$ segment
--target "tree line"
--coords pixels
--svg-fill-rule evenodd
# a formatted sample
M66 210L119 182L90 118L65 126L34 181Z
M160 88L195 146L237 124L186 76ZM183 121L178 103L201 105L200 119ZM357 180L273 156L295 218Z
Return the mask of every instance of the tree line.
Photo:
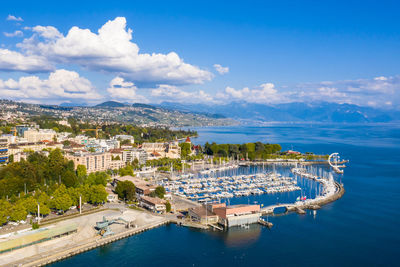
M211 143L211 144L207 142L204 147L204 153L211 156L224 157L243 158L247 158L251 160L260 159L267 159L271 157L271 155L276 154L280 152L282 148L279 144L265 144L261 142L240 144L216 144L215 142Z
M40 204L40 211L41 215L48 215L51 209L60 212L64 212L74 206L79 205L79 197L82 197L82 203L90 203L95 205L105 202L108 194L105 189L106 184L110 177L106 172L99 172L87 174L85 165L78 165L76 171L73 162L65 159L60 149L56 149L49 152L48 156L35 152L30 153L25 161L24 158L19 162L10 163L0 169L0 225L5 223L7 220L14 221L24 220L28 214L37 215L37 205Z

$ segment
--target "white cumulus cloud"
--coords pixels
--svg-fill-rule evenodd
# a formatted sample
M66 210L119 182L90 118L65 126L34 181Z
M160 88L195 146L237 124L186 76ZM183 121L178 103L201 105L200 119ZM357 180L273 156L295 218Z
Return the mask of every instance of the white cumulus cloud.
M23 32L19 30L17 30L11 33L5 32L2 33L7 37L21 37L23 36Z
M48 79L41 79L37 76L29 76L21 77L17 80L12 79L4 80L0 80L0 95L5 98L9 98L19 100L30 100L28 101L44 99L47 101L56 101L69 99L88 100L95 100L102 97L102 96L98 94L95 88L90 81L85 78L79 76L77 72L60 69L49 74Z
M17 17L13 15L9 14L6 19L6 20L11 21L22 21L24 20L20 17Z
M226 87L224 92L217 94L217 97L223 99L230 101L235 101L239 100L254 103L265 103L263 104L271 103L282 102L286 101L286 95L278 92L275 88L274 84L270 83L265 83L253 89L246 87L242 89L237 89L230 87Z
M217 72L222 75L225 74L229 72L229 67L224 67L219 64L215 64L213 65Z
M157 88L151 90L151 96L157 98L159 102L167 101L180 102L191 103L195 103L214 102L214 98L202 90L192 92L184 90L175 86L167 85L163 84L158 86Z
M50 71L54 69L53 65L45 58L41 56L33 55L25 55L21 53L13 51L6 49L0 49L0 71L21 71L30 73L37 72L45 72Z
M57 63L68 64L76 64L81 66L90 70L112 73L129 81L136 82L154 84L173 84L177 85L186 84L199 84L212 79L213 74L196 66L184 62L174 51L167 54L155 53L141 53L137 44L132 41L132 30L126 28L126 19L123 17L118 17L107 22L95 33L87 29L82 29L76 26L72 27L65 37L56 28L49 26L37 26L32 28L34 35L30 38L26 39L17 45L20 48L27 54L41 56L46 58L50 61Z
M124 81L124 79L120 77L116 77L110 82L108 90L107 91L110 95L111 98L116 100L126 102L124 101L133 102L148 102L148 101L144 96L137 94L137 92L138 88L132 82L128 82Z

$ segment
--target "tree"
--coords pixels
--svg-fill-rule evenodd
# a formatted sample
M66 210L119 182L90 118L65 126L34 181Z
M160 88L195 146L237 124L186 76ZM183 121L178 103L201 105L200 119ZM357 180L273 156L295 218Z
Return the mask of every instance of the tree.
M264 151L264 147L263 143L259 142L256 142L255 145L255 151L258 152L262 152Z
M76 171L77 177L80 183L83 183L87 176L87 170L85 165L78 165Z
M69 195L67 194L62 194L64 195L60 195L53 198L52 203L53 201L53 206L58 210L60 210L64 212L69 209L72 205L72 201Z
M49 214L50 214L50 209L47 205L43 204L40 204L40 214L44 216L45 216Z
M14 162L14 155L12 154L13 155L9 155L8 160L9 164L10 163Z
M127 167L121 168L119 170L119 174L120 176L124 176L128 175L132 176L134 175L133 171L133 167L130 165L125 166Z
M118 183L115 190L118 195L119 198L121 199L125 199L129 201L130 201L134 200L135 196L135 185L130 181L120 181L122 182L118 182Z
M57 179L62 173L64 168L65 160L60 149L59 150L58 148L51 151L48 158L49 162L49 168L50 176Z
M77 185L78 183L78 179L75 173L76 172L70 171L72 170L68 170L64 172L63 171L62 177L61 175L62 181L67 187L73 187Z
M238 145L232 144L230 144L229 147L229 156L234 156L235 158L238 153L239 155L239 149Z
M0 226L6 223L7 221L8 215L9 217L11 210L12 212L12 206L8 201L4 200L0 200Z
M181 148L181 158L184 159L188 157L191 153L192 152L191 149L191 145L192 144L184 142L186 143L180 143L179 145Z
M248 151L246 144L241 144L239 148L240 153L242 153L245 157L245 155Z
M54 196L52 200L51 201L51 207L55 208L55 209L63 211L63 212L69 209L72 205L72 200L68 193L67 189L66 189L65 185L62 184L62 185L58 187L55 191L53 195Z
M107 199L108 194L106 191L104 186L100 185L92 185L90 189L90 202L93 204L97 204L105 202Z
M69 147L71 144L72 143L68 140L66 140L62 142L64 147Z
M100 184L104 186L108 185L107 184L107 182L110 177L106 172L95 172L97 173L93 173L89 174L88 179L87 177L86 183L90 185L96 185Z
M18 201L12 208L10 215L10 220L13 221L18 221L25 220L26 218L28 213L27 213L26 209L21 201Z
M37 201L37 202L41 204L39 205L45 205L43 204L47 205L50 204L50 198L45 192L41 192L36 195Z
M169 201L167 201L165 205L166 207L166 211L167 213L171 211L171 205Z
M211 146L207 141L205 144L205 153L208 155L213 155L213 150L212 152Z
M72 205L77 206L79 205L79 199L81 195L81 191L80 188L76 188L70 187L72 188L68 188L68 194L70 197L72 201Z
M166 192L164 187L162 186L157 186L154 192L155 196L156 196L162 199L162 197L163 199Z
M31 214L37 214L37 204L38 204L36 199L32 196L31 196L23 200L23 204L25 207L27 212Z

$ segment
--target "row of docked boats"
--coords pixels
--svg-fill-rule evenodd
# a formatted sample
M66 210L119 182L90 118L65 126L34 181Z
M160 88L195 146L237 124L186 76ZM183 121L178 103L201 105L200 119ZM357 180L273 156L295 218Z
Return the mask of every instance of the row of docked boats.
M259 174L230 176L191 178L187 178L171 181L165 180L160 183L167 191L176 195L201 202L210 201L216 199L237 197L255 195L268 194L301 190L296 181L289 177L285 177L276 173L257 173Z
M225 171L238 168L240 166L236 164L232 164L230 165L226 165L215 167L210 168L200 171L199 173L203 175L208 174L219 172Z

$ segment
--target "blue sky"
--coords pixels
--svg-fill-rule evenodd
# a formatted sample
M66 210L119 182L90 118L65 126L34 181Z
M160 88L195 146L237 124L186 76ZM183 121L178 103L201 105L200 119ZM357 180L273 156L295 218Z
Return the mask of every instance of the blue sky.
M223 103L233 101L244 101L270 104L297 101L328 101L397 109L400 103L400 34L400 4L395 1L218 1L172 1L68 1L55 3L54 1L19 1L15 4L7 0L0 12L0 96L17 100L52 103L71 102L83 102L94 103L112 99L125 102L140 102L157 103L163 101ZM106 24L109 31L101 36L97 31ZM69 33L74 26L75 35Z

